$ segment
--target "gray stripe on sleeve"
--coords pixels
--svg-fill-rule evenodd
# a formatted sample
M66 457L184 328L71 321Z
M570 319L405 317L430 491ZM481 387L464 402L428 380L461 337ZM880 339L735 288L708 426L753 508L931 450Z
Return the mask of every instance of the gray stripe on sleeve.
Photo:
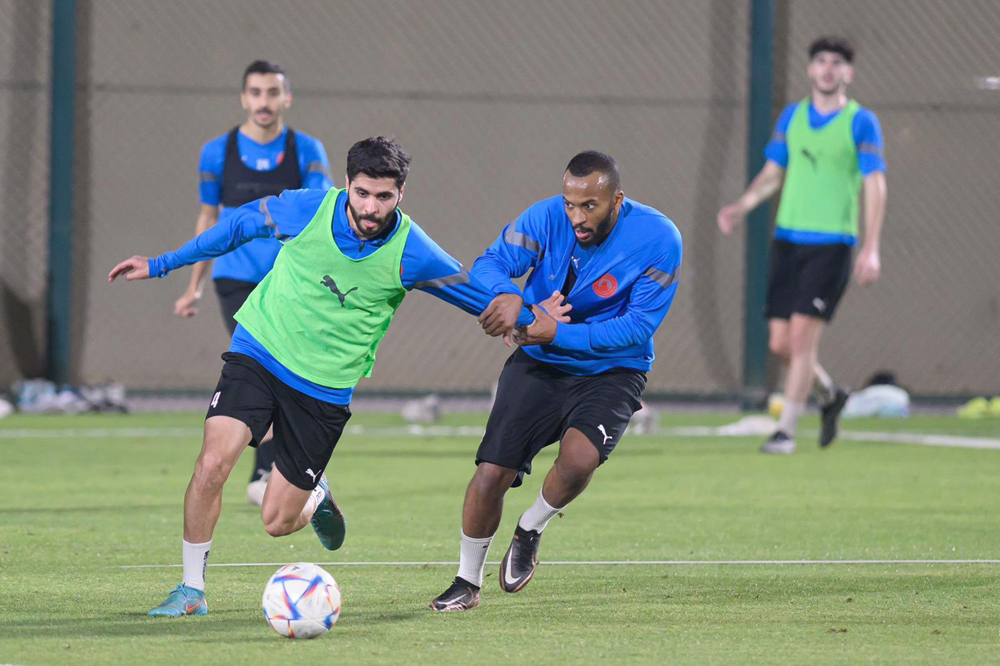
M200 182L204 183L211 182L220 182L220 178L217 174L210 172L204 171L200 171L199 174Z
M268 201L275 197L272 195L262 198L260 201L259 207L260 211L264 216L266 226L275 229L275 239L282 240L288 237L282 234L281 234L268 209Z
M311 161L306 166L306 173L320 173L324 175L324 176L328 176L328 171L325 165L320 161Z
M655 282L664 288L668 288L674 281L680 272L680 267L672 274L667 273L650 266L643 274L643 276L648 277Z
M540 252L540 246L539 242L517 231L512 226L504 235L504 240L507 244L522 247L532 252Z
M468 272L463 266L460 272L449 276L415 283L413 288L419 289L430 288L437 288L441 289L446 287L453 286L470 282L470 277Z
M880 147L877 144L869 142L862 142L858 144L857 148L859 152L870 153L880 155L881 153Z

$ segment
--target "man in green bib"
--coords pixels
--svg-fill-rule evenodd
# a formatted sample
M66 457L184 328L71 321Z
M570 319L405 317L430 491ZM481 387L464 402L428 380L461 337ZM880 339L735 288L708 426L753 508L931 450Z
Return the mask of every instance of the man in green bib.
M837 386L818 362L819 342L825 326L831 319L851 277L852 248L857 244L859 221L859 197L863 183L866 233L852 272L861 286L874 283L880 276L880 240L886 202L886 185L881 130L876 116L846 96L846 88L853 78L854 49L844 38L822 37L811 44L808 74L813 87L810 97L786 107L765 150L766 164L737 201L720 209L717 220L722 233L729 236L749 212L782 188L771 258L766 310L769 327L769 349L787 365L784 406L777 430L760 449L765 453L793 453L798 419L805 410L810 389L816 381L822 418L819 446L827 447L836 437L838 419L849 394L845 388Z
M354 144L347 155L347 190L289 190L242 205L225 222L214 226L177 250L151 259L137 255L115 266L108 280L125 274L127 280L162 277L175 268L222 255L255 238L275 238L284 243L272 268L235 316L238 322L206 419L203 445L184 502L183 581L150 616L205 615L205 571L214 528L220 514L223 485L245 447L260 444L272 427L277 440L276 463L262 502L262 519L267 533L276 537L293 533L311 522L323 546L334 551L344 542L345 521L331 494L324 472L350 414L349 403L359 379L371 376L378 347L407 291L418 288L478 316L489 336L509 335L514 325L527 325L535 319L527 308L502 307L487 288L429 238L399 207L411 159L395 141L378 136Z

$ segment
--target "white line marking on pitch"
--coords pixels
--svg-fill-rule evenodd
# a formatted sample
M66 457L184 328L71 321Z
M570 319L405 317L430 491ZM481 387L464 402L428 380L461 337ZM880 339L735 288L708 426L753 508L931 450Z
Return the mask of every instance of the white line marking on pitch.
M126 438L130 439L153 438L199 438L203 431L199 428L165 427L156 428L0 429L0 440L53 438L98 439ZM839 436L843 439L861 442L876 442L979 449L1000 450L1000 439L989 438L900 432L880 432L842 431ZM485 430L479 426L426 426L414 424L406 426L369 426L355 425L347 427L346 434L358 436L365 435L389 437L481 437ZM658 434L662 436L697 437L731 437L736 435L720 432L718 428L705 426L692 426L663 429ZM648 435L632 435L642 437Z
M917 559L874 559L870 560L678 560L597 561L544 561L539 563L546 565L583 566L740 566L787 565L847 565L956 564L1000 564L1000 559L955 559L951 560ZM366 566L458 566L459 562L443 561L428 561L424 562L410 561L391 562L387 561L372 561L370 562L318 562L322 566L360 567ZM207 566L220 568L284 566L288 562L266 562L264 563L228 563L210 564ZM145 564L141 565L120 565L120 569L140 569L181 568L183 564ZM500 561L487 564L491 566L498 566Z

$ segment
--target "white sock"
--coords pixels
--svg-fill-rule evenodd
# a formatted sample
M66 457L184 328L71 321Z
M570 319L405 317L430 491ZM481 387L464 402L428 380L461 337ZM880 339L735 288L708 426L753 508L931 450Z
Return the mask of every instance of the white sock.
M541 490L534 504L526 510L519 519L518 524L522 529L541 533L551 519L559 513L565 507L559 508L552 507L545 499Z
M795 438L796 428L799 417L805 412L806 407L806 403L795 403L786 401L783 407L781 416L778 425L778 430L783 432L793 439Z
M212 541L196 544L182 540L183 584L189 587L204 591L205 587L205 578L208 559Z
M457 576L479 587L482 587L483 573L488 552L493 536L478 539L468 537L462 532L459 570Z
M317 486L312 492L305 505L303 510L307 515L312 516L323 500L325 496L325 493L321 487Z

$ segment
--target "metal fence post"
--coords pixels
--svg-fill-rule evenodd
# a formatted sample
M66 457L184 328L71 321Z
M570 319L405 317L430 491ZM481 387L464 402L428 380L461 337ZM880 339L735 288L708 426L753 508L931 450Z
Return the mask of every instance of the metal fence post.
M46 372L48 379L59 383L68 381L71 332L73 230L73 165L75 100L77 79L76 26L76 0L52 0L52 62L49 220L49 247L47 293L47 339Z
M762 400L766 385L767 355L767 328L763 313L765 301L770 210L770 205L765 203L748 215L746 226L745 304L744 319L744 362L743 383L745 406ZM747 182L751 180L764 165L763 151L771 131L772 97L774 69L775 0L751 0L750 77L748 92L748 122L746 164Z

